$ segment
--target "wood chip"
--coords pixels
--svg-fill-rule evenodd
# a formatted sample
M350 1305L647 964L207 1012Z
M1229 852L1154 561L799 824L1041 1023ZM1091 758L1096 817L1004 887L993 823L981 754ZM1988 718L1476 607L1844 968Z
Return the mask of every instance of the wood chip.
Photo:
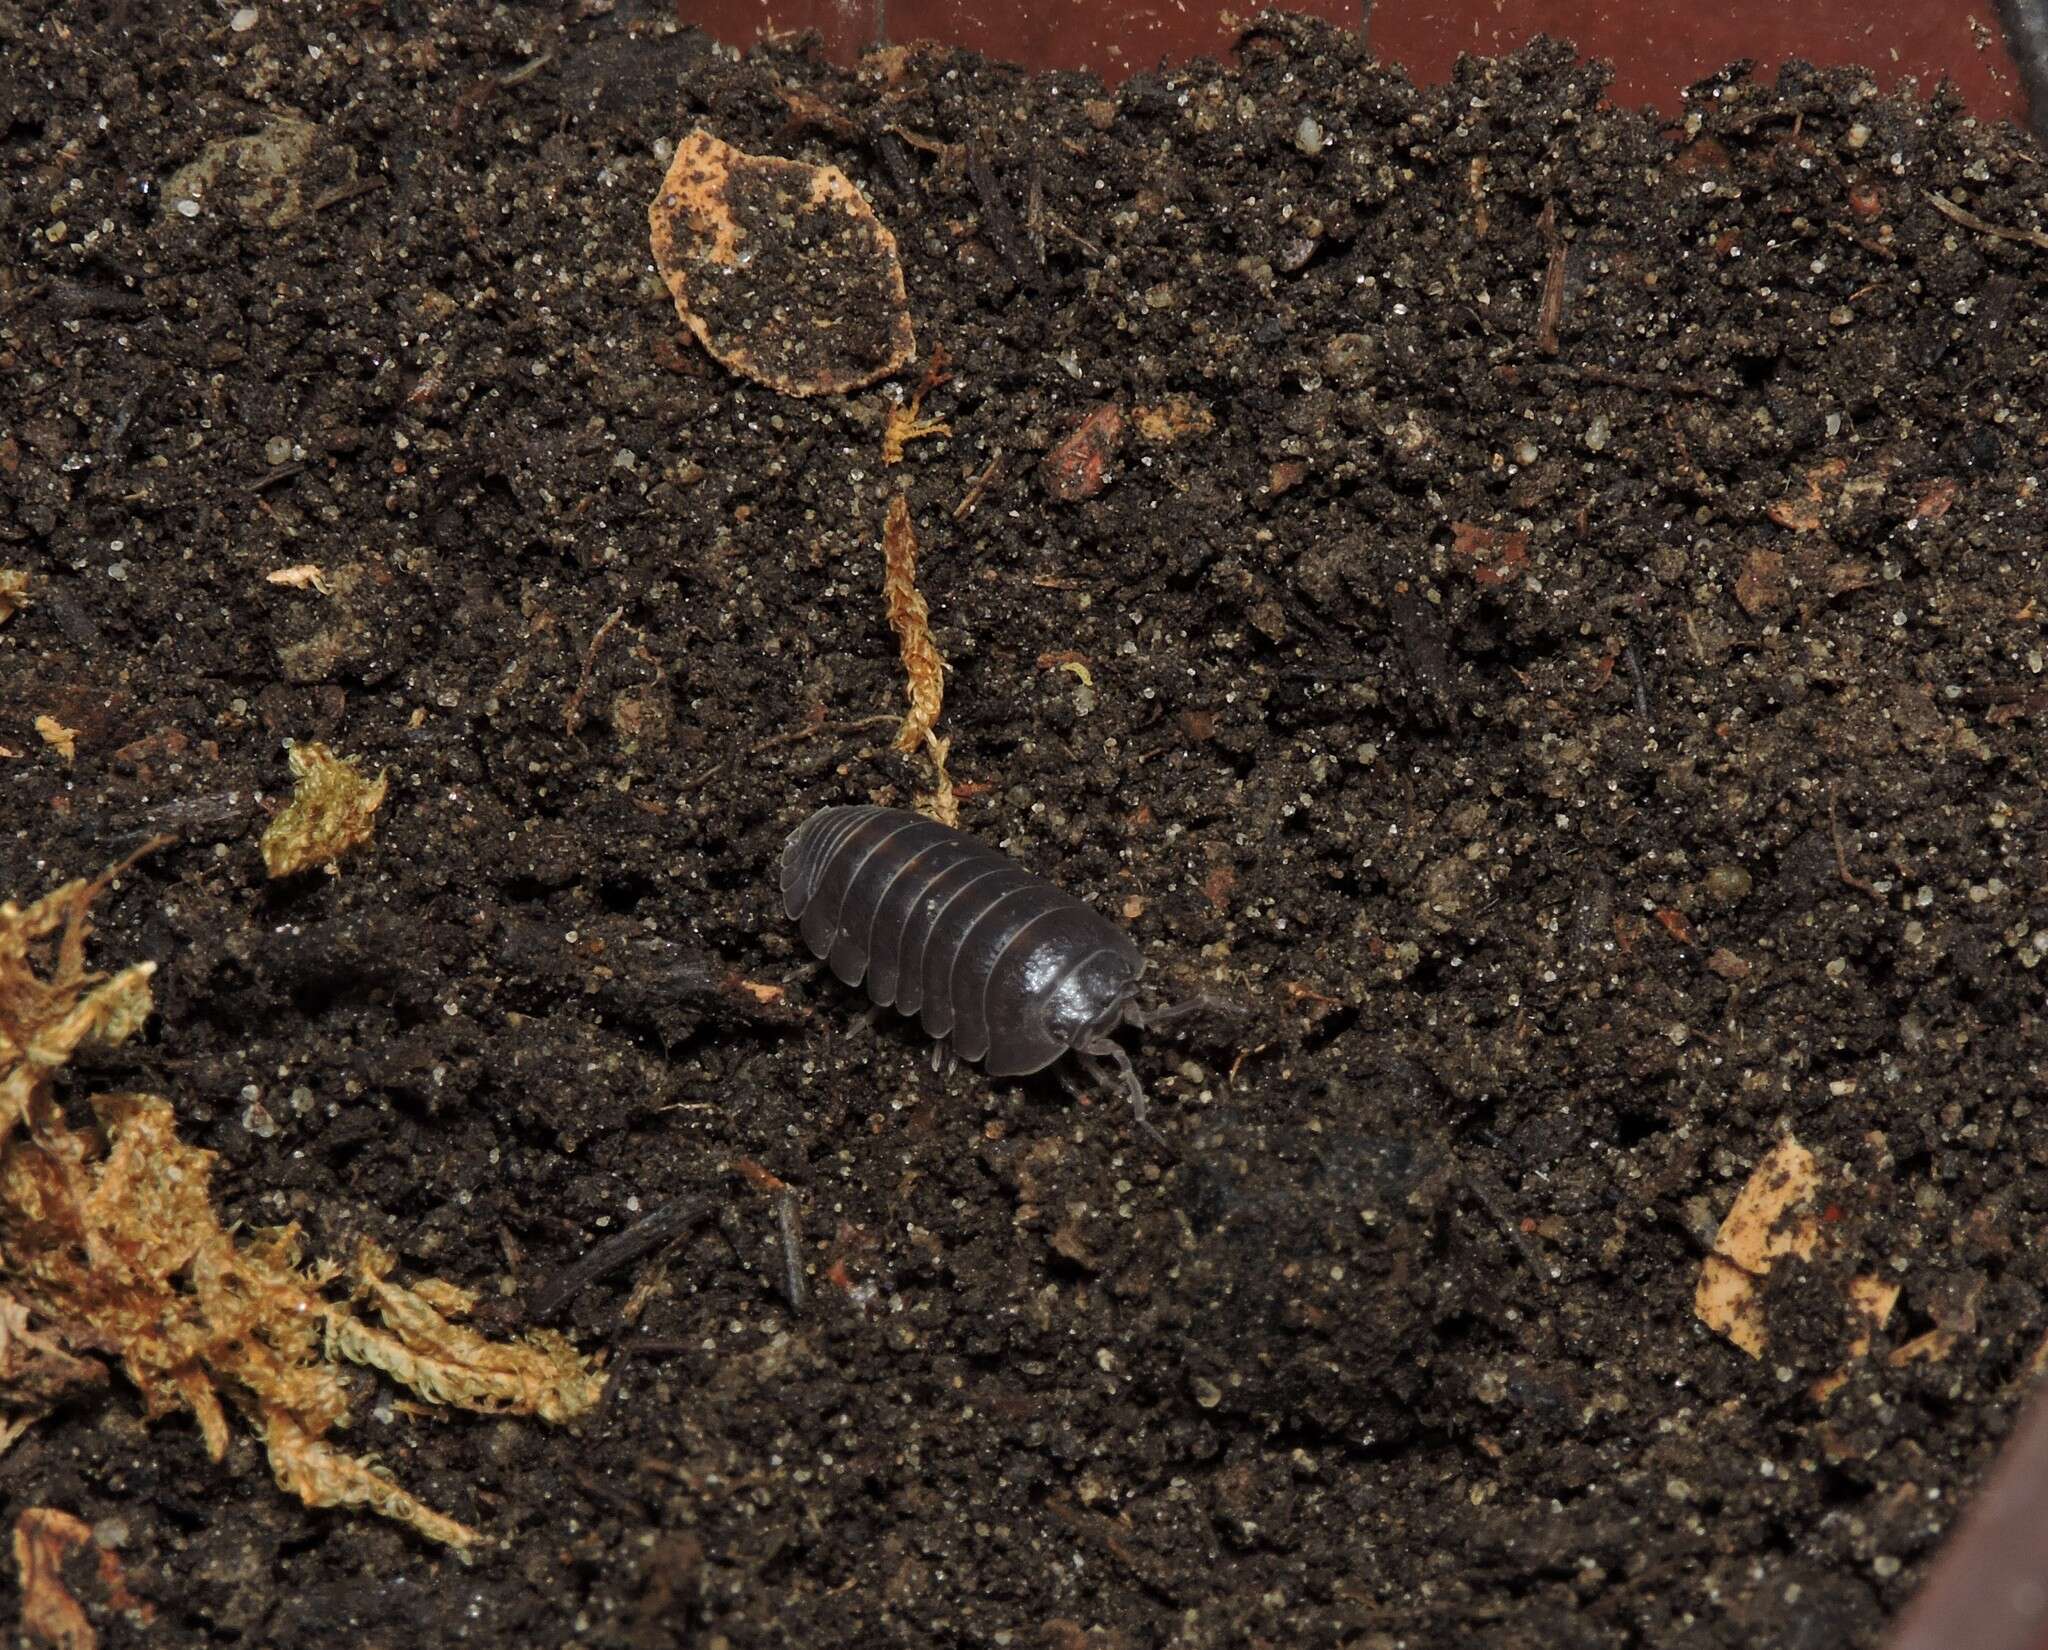
M316 564L306 563L272 571L265 576L266 583L294 589L312 588L321 595L331 594L323 569Z

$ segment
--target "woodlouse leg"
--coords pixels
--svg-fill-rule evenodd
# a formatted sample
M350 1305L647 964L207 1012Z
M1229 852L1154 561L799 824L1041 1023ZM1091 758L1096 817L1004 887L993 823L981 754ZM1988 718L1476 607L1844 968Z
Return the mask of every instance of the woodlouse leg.
M935 1041L932 1045L930 1057L930 1069L935 1075L943 1070L946 1055L948 1051L946 1045L941 1041Z
M1143 1087L1125 1051L1113 1041L1105 1038L1075 1049L1075 1056L1092 1081L1105 1087L1121 1086L1130 1102L1135 1123L1165 1151L1173 1150L1149 1119L1149 1106ZM1113 1074L1102 1064L1105 1057L1115 1063L1117 1071Z

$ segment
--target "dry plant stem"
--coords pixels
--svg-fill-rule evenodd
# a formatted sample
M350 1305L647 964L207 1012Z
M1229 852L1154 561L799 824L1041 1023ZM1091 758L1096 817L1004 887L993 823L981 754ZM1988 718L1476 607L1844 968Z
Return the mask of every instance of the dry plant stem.
M920 795L917 800L920 811L944 825L958 828L960 821L958 798L947 768L947 760L950 750L950 740L928 733L926 737L926 747L934 768L934 791L929 795Z
M1994 224L1956 205L1940 194L1930 191L1926 195L1930 203L1945 216L1966 228L1993 237L2048 250L2048 234L2040 231L2009 228Z
M2048 1642L2048 1587L2040 1571L2041 1531L2048 1518L2048 1394L2039 1389L1999 1456L1988 1479L1949 1538L1922 1587L1887 1640L1884 1650L2041 1650Z
M677 1198L587 1252L582 1259L556 1275L535 1296L532 1308L533 1321L544 1324L554 1319L587 1288L716 1215L720 1205L706 1198Z
M577 684L565 709L565 733L574 736L582 721L582 705L590 687L597 657L604 644L623 619L625 610L622 606L614 610L602 623L586 649Z
M895 747L905 754L916 752L936 724L943 698L943 661L930 635L928 607L915 582L917 545L906 498L898 493L888 503L883 538L885 564L884 591L889 622L898 638L910 706Z

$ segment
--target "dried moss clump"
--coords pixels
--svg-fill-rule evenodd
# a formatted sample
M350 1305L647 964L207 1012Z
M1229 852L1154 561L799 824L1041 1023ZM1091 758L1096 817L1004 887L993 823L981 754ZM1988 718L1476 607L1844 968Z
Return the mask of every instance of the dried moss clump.
M594 1404L604 1380L561 1336L542 1331L516 1344L495 1343L455 1321L470 1309L466 1292L434 1279L409 1287L391 1281L392 1258L366 1244L350 1269L352 1296L334 1299L339 1266L304 1262L295 1226L230 1235L208 1194L213 1155L179 1141L170 1102L141 1092L93 1095L91 1126L70 1125L53 1092L57 1075L82 1046L119 1044L139 1030L151 1007L149 962L103 977L84 968L88 909L111 877L71 883L32 905L0 904L0 1300L12 1340L23 1341L31 1314L47 1324L36 1343L46 1378L50 1356L112 1351L153 1415L189 1411L216 1460L227 1450L233 1409L261 1436L278 1483L312 1506L366 1506L443 1543L469 1545L479 1533L422 1503L370 1464L327 1441L349 1416L342 1360L377 1368L432 1404L564 1420ZM28 1409L38 1393L0 1387L0 1405Z
M309 743L292 747L287 756L296 783L292 800L267 828L260 842L268 876L275 879L339 860L343 854L370 841L374 827L374 815L388 792L388 773L382 772L373 780L364 778L355 760L335 757L323 744Z

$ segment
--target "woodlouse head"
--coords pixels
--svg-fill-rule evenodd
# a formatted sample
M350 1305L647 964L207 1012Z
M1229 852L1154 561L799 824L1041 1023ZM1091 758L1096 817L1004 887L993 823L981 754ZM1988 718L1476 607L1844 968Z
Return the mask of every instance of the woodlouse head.
M1126 1020L1126 1010L1136 996L1142 961L1134 968L1130 958L1110 949L1094 953L1052 987L1045 1000L1046 1026L1053 1039L1067 1047L1083 1047L1099 1043Z

